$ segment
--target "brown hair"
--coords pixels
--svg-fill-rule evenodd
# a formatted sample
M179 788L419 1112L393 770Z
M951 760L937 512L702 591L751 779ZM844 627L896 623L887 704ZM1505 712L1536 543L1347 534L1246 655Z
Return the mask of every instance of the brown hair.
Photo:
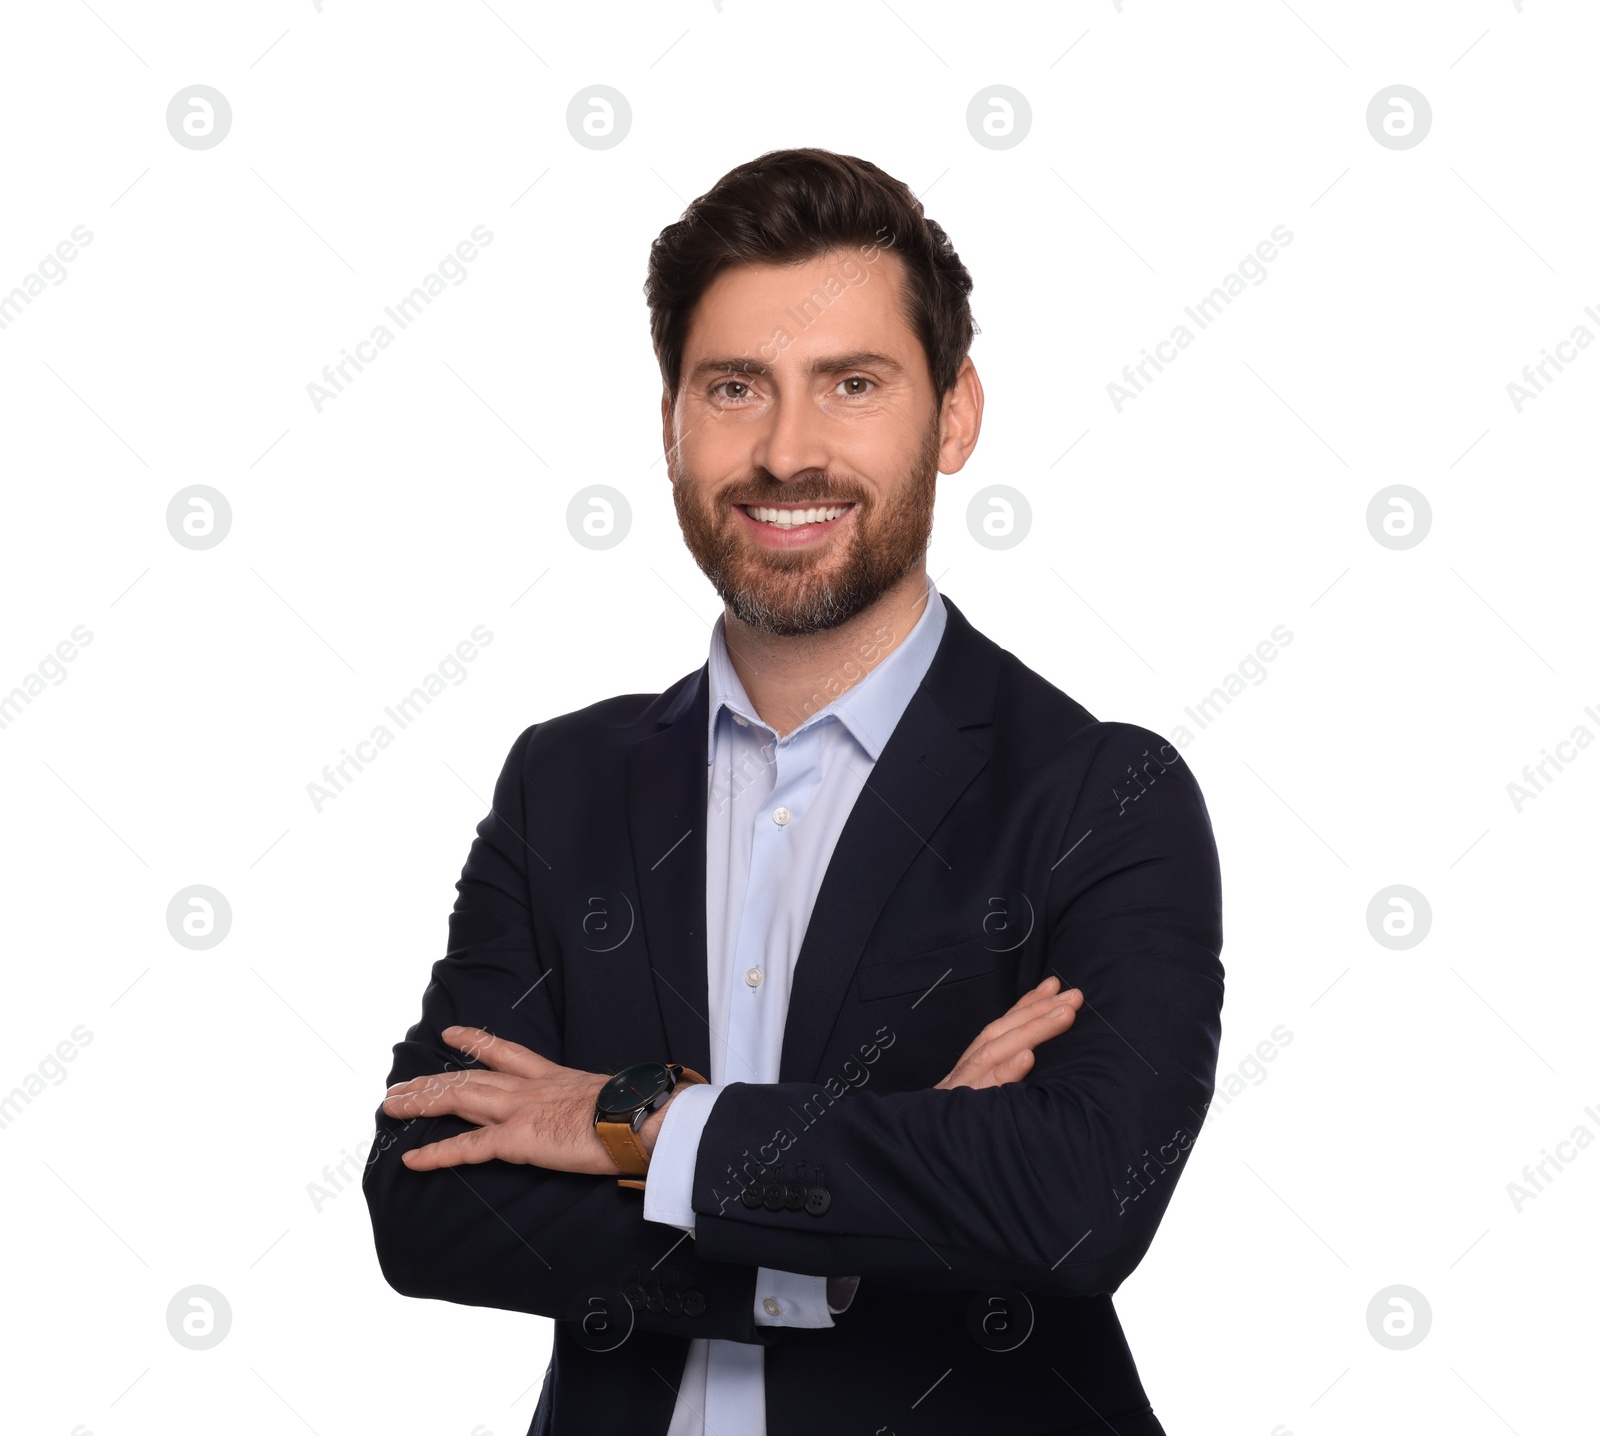
M800 263L839 248L880 245L899 255L904 265L906 318L922 343L938 398L950 390L976 331L968 300L973 281L940 224L926 217L921 203L907 186L868 161L818 148L771 151L728 172L652 242L645 290L650 313L652 340L668 395L677 396L685 339L695 306L716 276L733 263Z

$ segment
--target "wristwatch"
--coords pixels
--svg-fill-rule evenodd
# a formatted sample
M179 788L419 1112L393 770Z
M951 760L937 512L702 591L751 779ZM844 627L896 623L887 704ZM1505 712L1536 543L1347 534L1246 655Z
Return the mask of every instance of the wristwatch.
M614 1163L629 1177L619 1178L617 1185L644 1190L645 1182L637 1179L647 1173L650 1157L636 1134L647 1118L668 1101L677 1086L708 1082L705 1077L682 1064L647 1062L629 1066L609 1079L598 1093L594 1120L596 1131Z

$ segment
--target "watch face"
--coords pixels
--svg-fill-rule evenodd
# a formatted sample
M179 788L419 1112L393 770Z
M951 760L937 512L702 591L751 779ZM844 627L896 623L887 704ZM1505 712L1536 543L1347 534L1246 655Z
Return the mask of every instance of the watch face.
M596 1108L602 1113L619 1115L633 1112L659 1095L667 1087L668 1075L666 1064L659 1062L648 1062L631 1066L611 1078L599 1091Z

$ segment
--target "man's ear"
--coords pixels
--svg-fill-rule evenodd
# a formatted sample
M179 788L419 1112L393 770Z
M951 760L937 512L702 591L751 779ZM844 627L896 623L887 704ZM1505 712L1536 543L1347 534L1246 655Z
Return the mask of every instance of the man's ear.
M951 390L942 397L940 407L940 449L938 471L942 474L954 474L964 466L977 444L981 426L984 401L983 389L972 360L968 355L963 361Z

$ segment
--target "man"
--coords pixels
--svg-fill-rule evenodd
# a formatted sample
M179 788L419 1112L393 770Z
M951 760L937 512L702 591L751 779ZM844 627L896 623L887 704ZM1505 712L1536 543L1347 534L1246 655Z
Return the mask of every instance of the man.
M907 188L867 162L815 149L774 152L729 173L653 243L647 292L663 382L663 436L680 528L724 603L705 665L658 695L620 697L533 725L515 741L459 881L448 946L393 1067L364 1184L384 1276L399 1292L554 1317L554 1350L531 1431L668 1436L809 1436L828 1431L1160 1434L1110 1300L1151 1243L1213 1089L1222 995L1220 881L1211 827L1194 776L1153 732L1093 716L970 625L924 571L937 474L960 471L978 441L984 395L970 357L969 274Z

